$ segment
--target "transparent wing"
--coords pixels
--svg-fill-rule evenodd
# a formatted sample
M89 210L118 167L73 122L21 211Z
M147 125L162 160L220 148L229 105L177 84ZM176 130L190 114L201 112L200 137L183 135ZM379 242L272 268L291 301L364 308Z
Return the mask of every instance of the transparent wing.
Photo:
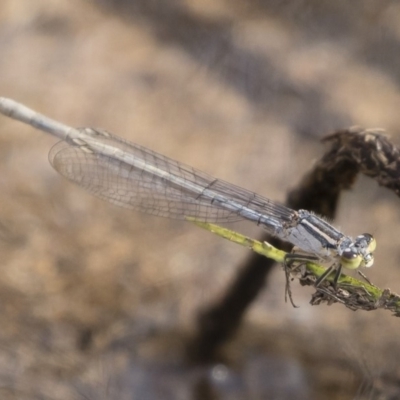
M96 130L91 130L93 136L97 142L110 146L128 153L150 165L154 166L182 179L182 182L190 182L210 190L217 195L221 195L238 205L237 210L226 210L217 202L213 203L212 199L191 192L182 185L177 185L166 179L112 157L86 151L83 146L63 141L56 144L49 153L49 160L53 167L63 176L98 197L116 205L146 213L170 218L181 219L190 216L202 221L213 222L230 222L246 218L240 214L240 206L244 206L268 216L272 216L280 220L288 220L293 211L288 208L273 202L254 193L223 181L143 147L124 140L109 133Z

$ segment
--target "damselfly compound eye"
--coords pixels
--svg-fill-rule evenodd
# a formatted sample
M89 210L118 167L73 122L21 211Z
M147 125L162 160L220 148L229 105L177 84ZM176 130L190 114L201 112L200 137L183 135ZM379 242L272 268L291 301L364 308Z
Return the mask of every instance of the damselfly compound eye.
M346 248L341 255L341 262L343 266L344 267L348 269L357 269L361 264L363 260L362 256L357 253L354 248Z
M376 248L376 240L371 234L365 233L364 234L357 236L355 240L355 246L362 247L366 248L369 252L373 252Z

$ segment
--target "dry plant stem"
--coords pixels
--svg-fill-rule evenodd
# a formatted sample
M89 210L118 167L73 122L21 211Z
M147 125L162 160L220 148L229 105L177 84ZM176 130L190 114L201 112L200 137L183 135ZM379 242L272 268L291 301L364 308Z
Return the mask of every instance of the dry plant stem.
M334 218L338 201L341 191L351 188L359 172L377 180L379 184L392 190L400 196L400 164L399 149L390 142L381 129L371 129L365 130L355 127L328 135L323 140L329 147L323 156L314 165L312 170L303 178L298 186L288 194L286 205L294 209L307 209L330 219ZM264 288L267 282L269 273L273 267L274 261L253 252L245 262L234 282L227 290L226 294L219 303L201 313L198 322L198 334L190 347L195 350L194 357L203 360L209 360L213 359L218 348L227 340L233 336L242 319L247 308ZM335 294L330 290L322 287L312 298L311 303L318 304L323 301L341 301L346 292ZM383 302L389 310L397 300L392 299L390 292L383 291L382 299L378 302ZM289 250L287 245L274 238L262 238L277 247ZM368 302L367 307L375 307ZM364 294L360 292L360 299Z
M306 175L300 183L298 187L290 192L287 204L293 208L303 208L314 211L329 218L333 218L335 212L337 199L341 191L351 188L359 172L376 180L379 184L393 191L400 197L400 151L380 129L369 129L365 130L355 127L347 130L339 131L327 136L322 141L331 146L321 159L317 161L311 172Z
M370 311L380 308L390 310L396 316L400 316L400 298L397 294L391 293L390 289L381 289L374 285L343 274L339 278L336 283L336 274L333 270L318 287L311 300L311 304L315 305L323 303L331 304L338 302L353 310L361 310ZM277 249L265 242L260 242L225 228L212 224L199 222L192 219L191 222L195 223L196 225L228 240L249 248L264 257L270 258L279 263L284 263L288 255L283 251ZM293 279L299 279L302 285L314 286L320 277L325 274L326 268L315 262L311 262L304 259L300 258L300 265L289 268L285 265L286 270Z

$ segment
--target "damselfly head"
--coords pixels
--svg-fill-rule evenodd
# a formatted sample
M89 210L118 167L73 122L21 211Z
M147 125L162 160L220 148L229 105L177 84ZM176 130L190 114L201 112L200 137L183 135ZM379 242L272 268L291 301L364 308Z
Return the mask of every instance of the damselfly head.
M372 235L368 234L364 234L357 236L353 243L344 249L340 255L342 264L344 268L351 269L356 269L360 267L371 267L374 262L374 258L372 254L376 247L376 242Z
M354 246L362 257L362 262L361 266L368 267L368 268L372 266L374 262L374 258L372 253L376 250L376 241L372 235L366 233L356 237L354 244Z

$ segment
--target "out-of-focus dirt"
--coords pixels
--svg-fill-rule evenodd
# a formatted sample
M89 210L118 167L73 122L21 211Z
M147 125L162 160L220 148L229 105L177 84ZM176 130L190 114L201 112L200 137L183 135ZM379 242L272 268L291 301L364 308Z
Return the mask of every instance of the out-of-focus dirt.
M269 287L252 308L238 338L226 348L227 366L190 367L181 362L182 348L193 327L196 312L221 294L248 252L187 224L128 212L99 201L60 178L47 162L47 151L56 140L19 123L0 116L0 344L1 399L45 399L266 398L352 398L363 375L397 377L400 348L396 334L399 321L384 312L354 313L340 306L310 307L308 289L297 288L294 293L299 310L284 303L284 276L278 267ZM323 134L355 124L388 129L394 141L400 144L400 24L400 5L390 1L255 1L137 0L2 0L0 7L0 96L10 97L70 125L100 127L266 196L282 201L288 189L297 182L323 150L318 141ZM361 180L352 193L344 195L337 224L350 235L369 231L377 237L376 266L367 274L377 285L400 291L399 253L400 221L397 198L367 180ZM256 236L257 228L236 224L234 228Z

